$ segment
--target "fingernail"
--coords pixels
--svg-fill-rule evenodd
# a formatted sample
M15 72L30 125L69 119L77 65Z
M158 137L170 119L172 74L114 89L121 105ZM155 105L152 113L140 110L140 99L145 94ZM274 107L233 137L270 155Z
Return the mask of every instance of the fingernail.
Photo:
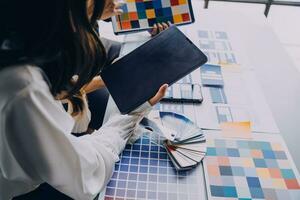
M126 4L126 2L122 0L116 2L120 4L122 5Z

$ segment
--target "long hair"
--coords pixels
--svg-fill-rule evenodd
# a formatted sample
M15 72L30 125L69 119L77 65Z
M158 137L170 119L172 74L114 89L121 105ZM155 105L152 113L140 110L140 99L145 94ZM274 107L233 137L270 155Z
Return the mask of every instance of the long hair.
M82 109L82 101L80 100L81 88L88 83L100 72L106 61L106 54L103 46L95 29L97 20L102 14L105 4L105 0L93 0L92 8L89 8L92 12L90 16L88 15L88 4L86 0L1 0L0 5L0 68L7 67L15 65L30 64L37 66L43 69L49 81L50 90L54 97L58 96L63 92L65 95L61 99L68 99L72 102L74 112L80 112ZM76 81L71 81L75 74L78 77Z

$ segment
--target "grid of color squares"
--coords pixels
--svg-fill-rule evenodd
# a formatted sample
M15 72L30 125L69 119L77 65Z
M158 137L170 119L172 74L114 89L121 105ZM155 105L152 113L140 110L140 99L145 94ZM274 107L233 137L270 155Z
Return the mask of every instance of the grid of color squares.
M166 150L161 146L151 142L149 138L144 136L132 145L127 145L120 157L120 161L115 165L115 169L111 180L107 186L105 200L120 199L140 199L138 200L146 199L179 200L183 199L188 200L197 200L201 195L198 188L202 181L200 177L201 170L199 167L192 170L180 172L176 171L172 163L168 158Z
M180 83L176 83L168 87L168 88L164 97L162 100L162 101L173 102L190 102L201 103L203 99L201 89L200 84Z
M209 199L237 199L241 200L256 199L268 199L277 200L300 199L300 191L299 180L295 174L296 170L292 165L287 155L287 150L281 145L282 139L280 141L268 142L272 139L273 135L267 134L265 140L236 140L216 138L212 139L207 139L207 156L205 159L204 165Z
M152 27L155 23L170 22L173 24L182 24L189 23L193 21L192 12L189 1L187 0L127 0L125 4L120 8L124 10L121 15L116 17L117 26L116 28L116 32L121 31L142 29L146 29Z
M233 117L231 109L229 106L216 106L216 111L219 123L230 122L234 121L233 120Z
M224 91L224 88L216 87L209 87L210 94L212 102L213 103L227 104L228 103L227 98Z
M224 83L221 67L219 65L215 65L205 64L200 68L201 78L201 83L205 86L222 87L223 87Z

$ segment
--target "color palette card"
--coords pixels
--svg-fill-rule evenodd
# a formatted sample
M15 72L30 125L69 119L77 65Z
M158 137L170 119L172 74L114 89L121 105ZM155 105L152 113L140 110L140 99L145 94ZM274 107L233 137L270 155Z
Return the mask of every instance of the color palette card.
M164 147L158 144L146 135L141 138L132 145L127 145L120 157L120 161L116 163L112 178L111 179L106 188L105 200L150 200L148 199L157 200L199 200L203 196L204 188L202 168L198 167L188 171L177 171L168 156Z
M162 100L162 101L169 102L174 102L193 103L202 103L203 99L200 84L182 83L176 83L174 84L168 88L166 94Z
M199 47L204 51L208 58L208 62L214 64L216 64L226 66L226 68L237 68L241 67L236 65L239 63L241 63L240 59L241 55L237 55L238 52L234 51L234 47L232 43L233 42L230 37L230 35L226 32L222 30L207 30L199 29L193 33L195 38L198 38L199 43Z
M223 87L224 84L223 77L222 73L221 68L219 65L215 65L205 64L200 68L201 74L201 83L206 86Z
M233 199L268 199L277 200L300 199L300 184L299 174L294 164L286 146L283 140L279 135L259 133L253 133L253 140L237 139L224 139L219 132L213 131L206 132L207 140L207 154L204 162L205 176L209 199L216 199L220 200Z
M123 33L127 32L136 31L146 30L152 28L155 23L169 22L176 25L182 25L192 23L194 22L194 18L191 4L192 5L190 0L126 0L124 5L120 8L124 11L122 14L118 16L112 17L112 21L113 27L115 34Z
M249 121L246 121L242 122L225 122L220 124L221 130L223 137L238 138L246 139L250 139L252 138L251 129L251 122Z

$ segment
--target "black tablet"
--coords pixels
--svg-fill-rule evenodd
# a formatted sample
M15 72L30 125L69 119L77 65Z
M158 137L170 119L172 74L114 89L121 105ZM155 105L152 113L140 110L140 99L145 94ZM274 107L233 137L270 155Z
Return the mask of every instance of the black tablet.
M155 95L162 84L166 83L171 85L194 70L207 62L207 57L175 26L171 26L171 27L157 35L150 40L127 55L118 60L111 65L104 68L101 73L101 76L121 113L126 114L132 111Z

